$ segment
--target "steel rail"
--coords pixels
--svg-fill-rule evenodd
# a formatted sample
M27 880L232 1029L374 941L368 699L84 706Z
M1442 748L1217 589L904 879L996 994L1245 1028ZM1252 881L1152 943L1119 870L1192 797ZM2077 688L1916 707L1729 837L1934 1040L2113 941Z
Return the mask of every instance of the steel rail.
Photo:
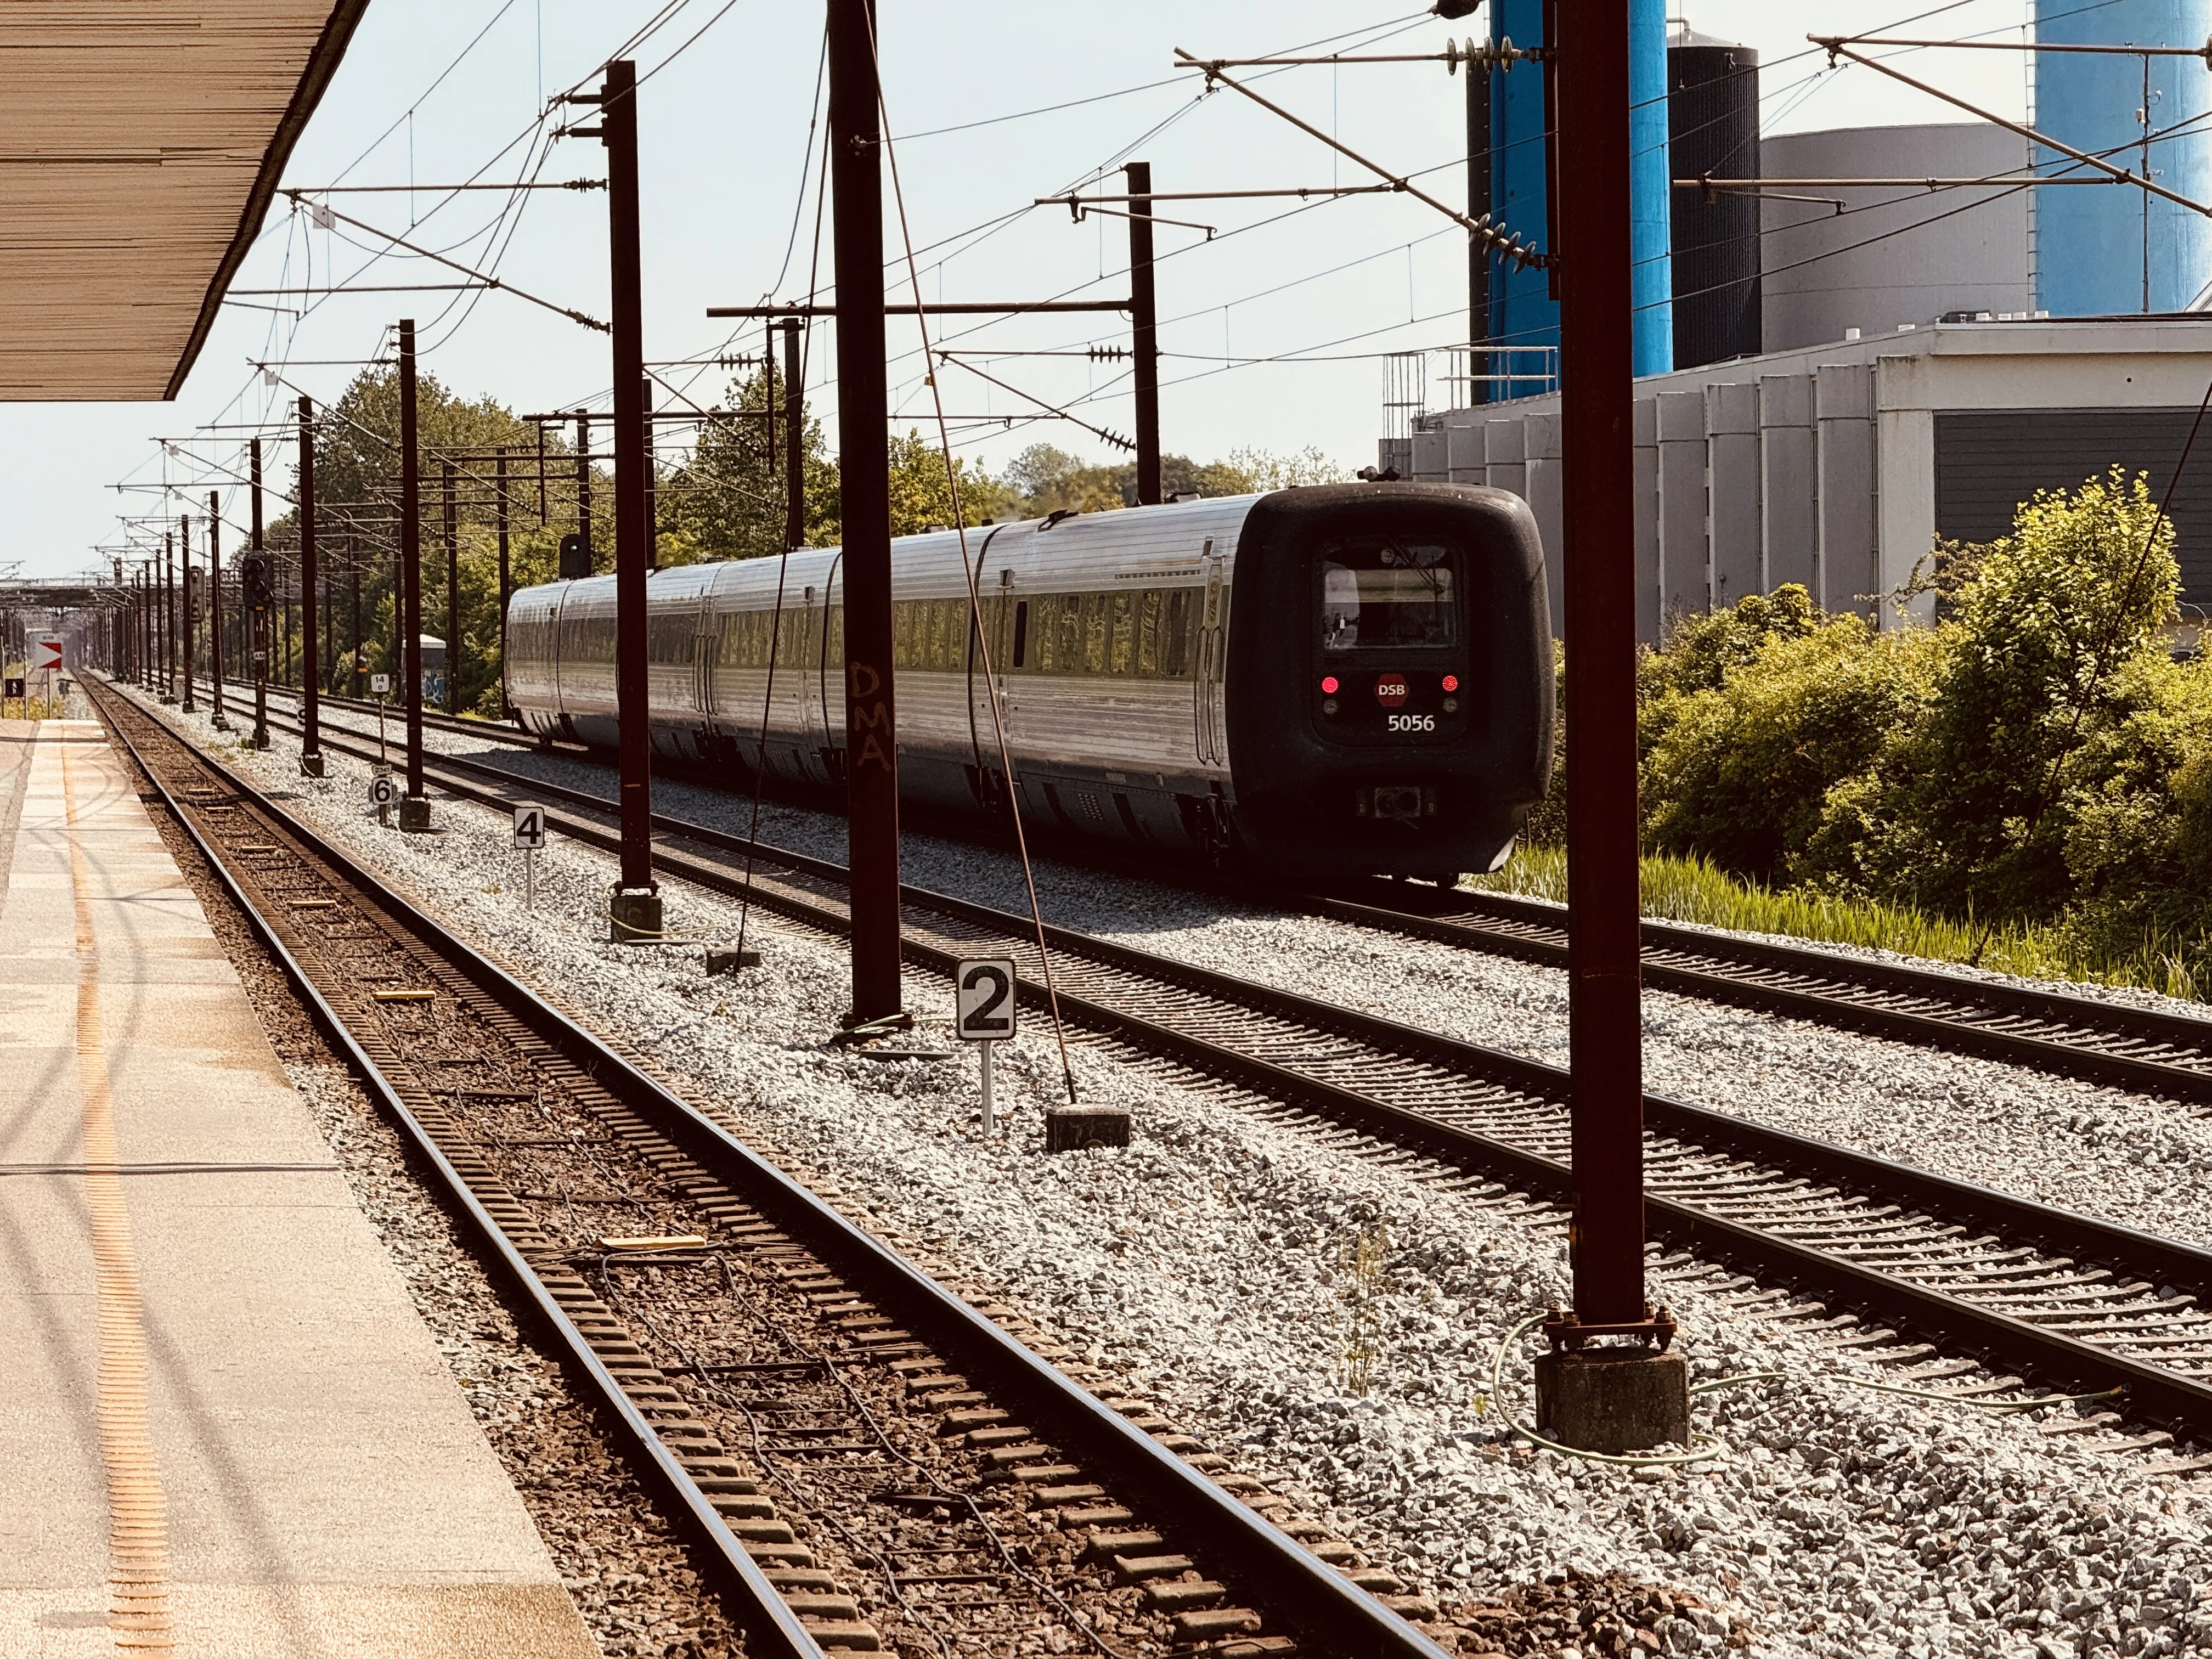
M86 676L82 682L105 723L158 793L167 811L191 840L262 945L273 956L325 1034L344 1055L359 1081L434 1170L447 1196L473 1223L482 1244L558 1340L568 1364L587 1377L602 1407L614 1414L658 1480L661 1490L704 1535L748 1598L744 1624L773 1651L793 1659L826 1659L823 1654L609 1370L552 1291L404 1098L401 1091L330 1002L146 756ZM236 794L289 828L292 821L228 769L195 749L194 759ZM351 878L356 869L333 849L316 848Z
M1559 1068L1047 924L1045 939L1060 963L1085 962L1139 981L1136 995L1109 1000L1063 980L1060 1006L1079 1022L1199 1071L1555 1201L1567 1197L1570 1172L1561 1158L1270 1059L1164 1018L1154 1018L1129 1005L1164 990L1294 1024L1318 1036L1364 1045L1372 1055L1425 1064L1469 1085L1559 1114L1566 1110L1568 1073ZM2212 1436L2212 1382L2142 1361L1737 1220L1657 1189L1645 1199L1654 1233L1673 1243L1837 1298L1996 1364L2018 1367L2081 1389L2124 1387L2134 1413L2179 1431ZM1875 1202L1903 1200L2002 1238L2137 1274L2212 1304L2212 1251L1647 1092L1647 1130L1689 1149L1746 1157L1780 1172L1825 1182ZM985 948L1027 958L1035 935L1028 918L908 884L901 897L909 913L936 913L971 933L933 942L910 928L902 945L906 960L941 975ZM808 925L842 933L847 921L836 903L757 878L751 902ZM672 874L731 896L748 891L740 876L719 863L664 846L660 855ZM596 814L611 813L613 805L590 794L462 761L463 769ZM817 883L842 884L843 866L781 848L762 848L757 857ZM662 832L735 855L746 850L744 838L657 816ZM551 811L548 827L605 851L617 844L612 830ZM451 792L506 808L514 799L447 774L440 781ZM1024 979L1020 993L1034 1003L1042 988Z
M404 925L494 1001L672 1138L691 1157L939 1352L945 1353L1045 1437L1097 1468L1111 1485L1174 1519L1291 1623L1328 1638L1350 1655L1443 1659L1443 1651L1421 1632L1038 1356L897 1253L846 1218L699 1109L627 1061L592 1033L392 890L378 878L222 763L194 747L193 757L263 816ZM763 1593L775 1595L709 1506L706 1519L738 1553ZM689 1482L662 1448L659 1466ZM592 1366L595 1379L614 1386L604 1367ZM356 1044L348 1044L358 1063L368 1064ZM318 995L319 1015L337 1018Z
M1643 925L1644 983L1653 988L1977 1055L2161 1097L2212 1103L2212 1020L2108 1003L2063 991L2001 984L1933 969L1870 961L1802 946L1735 938L1649 920ZM1565 908L1506 895L1449 894L1450 914L1438 914L1381 894L1356 900L1319 895L1304 902L1313 913L1348 922L1559 967L1569 949Z

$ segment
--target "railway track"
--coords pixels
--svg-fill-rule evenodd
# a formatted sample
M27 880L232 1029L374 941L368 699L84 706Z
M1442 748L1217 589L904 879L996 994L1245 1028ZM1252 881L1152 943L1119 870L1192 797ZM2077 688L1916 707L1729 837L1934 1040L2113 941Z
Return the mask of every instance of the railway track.
M629 1439L635 1461L720 1567L755 1653L818 1657L826 1651L1090 1650L1114 1659L1202 1651L1254 1659L1304 1652L1437 1658L1443 1651L1419 1627L1437 1609L1246 1476L1157 1417L1145 1401L1079 1387L1079 1365L1010 1310L978 1309L747 1147L710 1108L688 1102L404 902L327 841L130 700L88 685L96 705L385 1109L402 1126L580 1377Z
M1876 963L1778 940L1745 940L1664 922L1644 922L1644 984L1652 988L1933 1048L1942 1048L2212 1110L2212 1018L2128 1006L2051 988L2002 984L1897 963ZM1566 910L1538 900L1370 880L1353 891L1310 895L1218 879L1206 887L1262 907L1290 907L1335 921L1559 969L1566 968ZM424 714L440 730L533 750L545 746L504 726ZM599 764L593 750L562 745L552 752ZM1161 871L1106 860L1110 866L1161 881ZM347 713L374 708L336 699ZM1098 859L1095 852L1071 848L1071 857Z
M1648 920L1643 926L1643 978L1649 988L1932 1047L1942 1048L2212 1109L2212 1019L2134 1008L2058 991L1986 982L1936 970L1839 957L1831 951L1736 939ZM1564 908L1505 895L1402 889L1382 890L1351 898L1317 897L1306 902L1315 914L1564 969L1569 950Z
M1662 1097L1646 1095L1648 1212L1653 1235L1675 1248L1893 1323L1895 1329L1838 1336L1852 1346L1901 1334L1899 1380L1971 1398L2006 1386L1960 1356L2083 1390L2124 1389L2130 1419L2160 1426L2093 1443L2120 1450L2212 1431L2212 1253ZM1386 1155L1410 1155L1550 1201L1569 1194L1566 1074L1559 1069L1048 926L1062 1012L1137 1049L1274 1103L1273 1110L1328 1124ZM1034 934L1028 919L911 885L902 890L907 959L940 974L964 956L1012 955L1024 963L1024 995L1042 1000ZM516 783L533 799L557 802L548 825L585 843L611 849L611 802L441 756L426 763L441 788L494 805L511 805ZM841 866L764 848L750 891L763 908L833 933L846 927ZM744 893L742 839L664 817L663 870L726 896ZM2212 1467L2212 1456L2190 1454L2166 1468Z
M1988 982L1938 970L1863 960L1778 941L1741 939L1662 922L1644 923L1643 979L1651 988L1932 1048L1960 1052L2212 1109L2212 1019L2126 1006L2057 990ZM1569 950L1563 908L1515 896L1371 881L1352 894L1297 894L1240 883L1210 884L1227 896L1269 908L1292 907L1333 920L1565 969ZM433 723L443 730L524 748L539 748L535 740L504 727L439 716ZM592 750L563 747L556 752L584 761L596 760ZM1135 872L1160 880L1157 869Z

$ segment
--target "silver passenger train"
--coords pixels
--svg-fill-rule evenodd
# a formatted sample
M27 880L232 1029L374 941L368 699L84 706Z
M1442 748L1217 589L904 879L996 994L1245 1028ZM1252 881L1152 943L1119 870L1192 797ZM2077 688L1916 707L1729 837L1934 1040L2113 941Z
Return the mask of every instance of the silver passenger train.
M1496 867L1546 787L1552 757L1553 673L1541 549L1529 510L1510 494L1462 485L1384 483L1324 486L979 527L966 536L981 604L979 638L957 533L901 538L893 544L896 711L902 799L939 811L1001 817L1016 797L1026 818L1170 861L1207 860L1306 878L1364 873L1431 876ZM842 791L845 736L839 550L791 554L779 619L777 558L666 568L648 579L650 714L655 750L749 784L756 759L773 781L832 799ZM506 694L526 731L600 746L617 744L614 581L598 576L518 591L508 616ZM1000 763L994 708L1012 764L1009 781Z

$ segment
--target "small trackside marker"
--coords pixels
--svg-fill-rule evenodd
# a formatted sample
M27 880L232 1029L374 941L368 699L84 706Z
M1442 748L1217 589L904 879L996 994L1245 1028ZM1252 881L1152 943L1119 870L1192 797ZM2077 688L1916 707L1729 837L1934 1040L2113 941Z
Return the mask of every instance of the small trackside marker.
M276 844L264 843L241 844L236 850L242 854L276 853L283 849Z
M307 898L290 901L290 908L296 909L314 909L336 908L338 901L329 898Z
M426 1002L434 999L436 993L429 989L394 989L371 992L372 1000L380 1003L408 1003Z

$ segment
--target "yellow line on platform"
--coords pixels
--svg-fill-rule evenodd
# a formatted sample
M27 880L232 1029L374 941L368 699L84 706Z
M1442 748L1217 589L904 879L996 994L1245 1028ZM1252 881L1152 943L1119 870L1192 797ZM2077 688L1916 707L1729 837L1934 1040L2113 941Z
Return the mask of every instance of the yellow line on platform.
M84 1179L97 1280L99 1330L98 1419L110 1509L110 1629L118 1652L173 1649L165 1498L148 1421L147 1350L133 1243L125 1202L105 1051L97 941L93 923L89 874L76 832L79 821L70 752L64 746L61 757L74 902L77 959L76 1051L82 1101Z

